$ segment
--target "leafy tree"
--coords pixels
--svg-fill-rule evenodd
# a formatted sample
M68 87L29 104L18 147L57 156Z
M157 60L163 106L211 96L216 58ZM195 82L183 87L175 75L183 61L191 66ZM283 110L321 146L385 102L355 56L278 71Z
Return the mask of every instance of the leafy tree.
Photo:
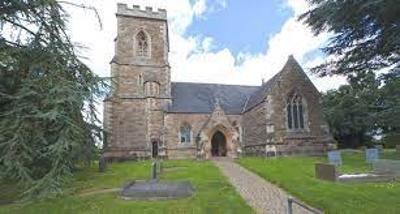
M323 111L334 136L339 142L342 147L349 147L356 148L371 140L377 129L377 109L376 105L378 96L378 84L373 73L366 74L351 78L350 83L352 84L342 86L337 90L332 90L323 95Z
M387 74L382 78L384 82L383 87L379 90L378 111L377 115L378 117L378 123L384 137L385 142L391 146L396 144L400 144L400 90L400 71Z
M106 88L105 83L88 68L79 58L66 30L66 25L68 17L63 7L62 1L50 0L6 0L0 2L0 135L0 175L2 179L17 181L27 187L24 195L42 198L56 195L62 193L61 187L65 179L84 161L89 161L96 142L101 141L101 131L96 113L95 102L103 95Z
M348 93L344 93L343 89L328 93L327 98L335 98L336 102L326 103L326 107L350 113L340 106L349 96L355 98L351 101L353 106L368 105L365 109L359 109L364 116L364 121L371 121L374 132L380 131L385 136L399 136L399 126L396 122L400 117L399 87L400 55L400 0L370 0L366 1L344 0L308 0L312 8L298 18L303 21L318 35L324 32L329 32L332 36L326 46L322 49L327 56L327 61L311 70L322 76L339 74L346 76L350 82ZM363 82L370 73L380 74L383 70L385 74L378 77L380 88L373 87L375 93L371 93L370 84L353 84ZM366 91L371 94L362 99L358 99ZM332 123L337 125L338 119L331 115ZM362 112L366 109L370 112ZM357 129L361 127L353 127Z
M346 0L307 0L313 8L300 16L300 20L303 20L313 31L317 35L327 31L334 35L323 50L328 56L329 60L312 70L322 76L334 74L352 75L362 72L376 71L384 68L388 68L392 71L400 69L400 4L399 0L370 0L366 1Z

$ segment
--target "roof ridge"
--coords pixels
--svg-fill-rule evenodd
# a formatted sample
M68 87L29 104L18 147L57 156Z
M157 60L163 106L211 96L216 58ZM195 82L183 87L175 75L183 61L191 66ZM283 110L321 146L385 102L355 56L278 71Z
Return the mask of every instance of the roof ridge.
M205 85L216 85L229 86L233 86L250 87L261 87L260 85L256 86L258 85L247 85L233 84L217 83L211 83L195 82L177 82L171 81L171 84L188 84Z

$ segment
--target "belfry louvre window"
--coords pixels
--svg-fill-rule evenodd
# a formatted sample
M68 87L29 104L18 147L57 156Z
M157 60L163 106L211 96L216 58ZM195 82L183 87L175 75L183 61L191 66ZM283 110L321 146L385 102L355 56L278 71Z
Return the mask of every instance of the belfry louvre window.
M304 129L305 126L304 115L303 100L301 96L295 94L287 99L287 104L286 108L287 116L287 121L288 129Z
M142 31L140 31L136 36L136 55L139 56L149 56L149 39L147 35Z
M191 141L191 129L190 125L187 124L183 125L180 129L180 142L183 143L190 143Z

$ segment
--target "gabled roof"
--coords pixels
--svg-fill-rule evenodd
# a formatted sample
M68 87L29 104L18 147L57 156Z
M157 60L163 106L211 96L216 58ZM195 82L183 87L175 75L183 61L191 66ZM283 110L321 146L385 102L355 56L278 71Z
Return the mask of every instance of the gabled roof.
M265 98L277 82L280 82L283 72L295 71L302 72L306 75L292 55L290 55L282 70L265 83L260 86L223 85L223 84L192 83L176 82L171 82L172 88L171 94L172 96L172 103L168 108L168 112L183 113L211 113L213 110L216 102L218 102L225 112L227 114L240 114L247 111L263 102Z
M274 76L268 81L260 86L225 85L221 84L194 83L180 82L172 82L171 85L172 104L167 109L168 112L183 113L211 113L213 110L216 102L218 102L226 114L240 114L250 110L251 109L264 101L266 96L270 93L273 87L281 80L284 73L293 71L300 72L307 77L307 76L292 55L288 57L288 59L281 71Z
M280 73L279 73L275 75L271 78L271 79L262 85L256 92L251 95L243 111L244 112L248 111L248 110L262 102L264 102L263 101L265 97L273 86L280 78Z
M168 112L185 113L211 113L214 109L215 103L218 102L225 112L227 114L240 114L242 111L247 100L254 93L261 87L259 86L226 85L220 84L192 83L180 82L171 82L171 88L172 104L168 107Z
M280 81L281 81L283 73L286 72L295 71L300 72L307 76L304 72L301 67L292 55L290 55L287 61L283 67L280 72L273 76L270 80L265 83L253 94L252 95L247 103L243 112L245 112L256 106L262 102L263 102L265 98L274 86L274 85Z

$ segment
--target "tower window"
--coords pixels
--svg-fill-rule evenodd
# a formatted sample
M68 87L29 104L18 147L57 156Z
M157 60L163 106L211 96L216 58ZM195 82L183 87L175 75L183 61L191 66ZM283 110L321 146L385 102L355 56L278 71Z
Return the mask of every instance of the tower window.
M136 55L139 56L149 56L149 39L145 32L144 31L140 31L136 36Z
M295 94L287 99L287 105L286 109L287 119L287 125L288 129L293 130L295 130L304 129L305 125L304 115L303 100L301 96Z

